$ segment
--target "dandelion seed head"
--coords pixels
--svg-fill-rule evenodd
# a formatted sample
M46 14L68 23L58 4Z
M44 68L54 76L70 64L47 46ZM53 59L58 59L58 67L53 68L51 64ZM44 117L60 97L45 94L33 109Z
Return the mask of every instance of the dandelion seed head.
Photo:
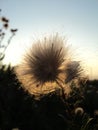
M83 71L81 66L79 62L77 61L70 61L66 66L65 72L66 74L66 78L65 83L67 83L74 79L79 77L82 73L82 71Z
M53 91L57 88L55 87L61 87L65 86L66 70L65 72L66 66L66 64L69 63L69 58L68 60L69 54L69 48L67 45L65 40L61 37L56 34L56 35L44 38L43 40L39 40L32 44L31 48L28 51L24 56L23 60L20 65L15 68L15 70L17 77L19 80L23 85L24 89L28 91L31 94L38 95L46 93L50 93L48 92Z

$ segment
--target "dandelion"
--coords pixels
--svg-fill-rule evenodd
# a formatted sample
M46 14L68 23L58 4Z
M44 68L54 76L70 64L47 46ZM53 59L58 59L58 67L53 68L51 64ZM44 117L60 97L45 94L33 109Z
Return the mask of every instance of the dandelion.
M60 87L63 88L65 83L66 75L66 65L69 61L69 56L68 51L69 49L66 43L66 40L64 43L64 39L60 37L57 35L53 36L51 36L47 38L44 38L44 40L38 40L34 45L34 42L32 46L29 50L24 56L24 58L20 65L15 68L15 71L17 76L19 80L23 85L23 86L30 94L34 94L36 95L48 93L51 91L54 91L56 87Z
M82 107L77 107L75 110L75 114L81 116L83 115L84 111Z
M65 83L67 83L74 79L78 77L82 74L81 72L83 71L81 67L79 62L77 61L73 61L69 62L66 66L65 72L67 77L66 78Z

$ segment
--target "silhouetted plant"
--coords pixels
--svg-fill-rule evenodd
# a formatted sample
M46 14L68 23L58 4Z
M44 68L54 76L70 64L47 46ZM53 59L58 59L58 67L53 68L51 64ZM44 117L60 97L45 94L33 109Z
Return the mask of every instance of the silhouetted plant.
M10 23L9 19L4 16L3 15L2 17L0 13L0 25L1 25L0 30L0 61L2 61L3 60L5 56L5 52L11 41L14 36L15 36L17 29L13 29L9 27L9 21ZM7 41L7 43L5 43L3 42L6 35L7 31L10 31L11 35ZM1 9L0 12L1 13Z
M32 45L32 46L24 56L23 62L17 66L15 70L18 78L23 84L24 89L28 91L31 95L32 94L39 96L41 94L46 94L52 91L55 91L56 88L61 88L64 93L65 86L65 82L68 83L72 81L74 79L80 76L80 75L82 71L80 64L77 60L77 62L73 61L70 59L69 48L64 39L57 34L56 35L44 38L44 40L39 40Z
M0 69L0 130L12 130L13 128L17 128L20 130L78 130L98 130L98 80L90 80L82 76L83 71L81 67L80 62L74 61L69 58L69 48L66 44L66 40L64 46L63 39L57 35L48 37L41 41L37 41L25 55L22 63L17 67L6 66L1 64ZM6 32L9 28L9 20L5 17L0 16L1 24L2 26L0 30L0 62L2 61L5 55L5 51L14 36L17 29L10 29L11 33L11 37L8 39L7 44L3 44ZM65 93L65 86L67 85L72 89L68 95ZM29 91L30 94L24 91L24 88ZM16 70L19 81L18 80L15 73L15 68ZM35 96L41 97L36 100ZM38 89L38 94L37 92Z

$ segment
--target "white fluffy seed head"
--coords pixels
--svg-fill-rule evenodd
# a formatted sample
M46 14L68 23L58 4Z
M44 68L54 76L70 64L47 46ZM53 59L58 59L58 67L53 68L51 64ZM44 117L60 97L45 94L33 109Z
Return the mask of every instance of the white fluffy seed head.
M69 58L68 50L69 52L69 49L66 43L63 38L57 35L55 35L47 38L44 38L44 40L39 40L36 42L32 44L32 46L29 50L24 56L23 62L17 67L16 67L15 71L18 78L23 85L24 88L31 94L37 95L47 93L54 90L57 86L61 87L65 84L66 74L65 67L66 69L66 64L69 63L68 56Z

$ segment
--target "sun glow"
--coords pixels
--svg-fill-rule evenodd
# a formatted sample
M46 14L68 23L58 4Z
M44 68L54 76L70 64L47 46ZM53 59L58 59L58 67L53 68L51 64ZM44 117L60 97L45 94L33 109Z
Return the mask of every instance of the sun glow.
M85 72L91 80L92 79L96 79L94 78L98 79L98 54L95 52L89 49L85 48L79 48L74 51L78 54L76 54L76 59L82 63L83 68ZM30 47L31 44L25 44L29 42L26 42L22 43L24 42L15 44L13 44L9 45L8 49L6 51L6 55L3 62L5 64L12 64L10 65L14 66L20 63L23 55L25 52L26 50L27 52L27 48ZM30 40L29 43L32 43Z
M10 65L14 66L20 63L22 56L24 52L24 48L22 44L18 45L20 44L14 44L10 45L6 51L4 60L3 61L4 64L12 64Z
M83 63L83 68L84 68L86 73L90 79L98 79L98 54L95 53L87 50L85 51L81 54L82 56L81 55L82 58L81 59Z

